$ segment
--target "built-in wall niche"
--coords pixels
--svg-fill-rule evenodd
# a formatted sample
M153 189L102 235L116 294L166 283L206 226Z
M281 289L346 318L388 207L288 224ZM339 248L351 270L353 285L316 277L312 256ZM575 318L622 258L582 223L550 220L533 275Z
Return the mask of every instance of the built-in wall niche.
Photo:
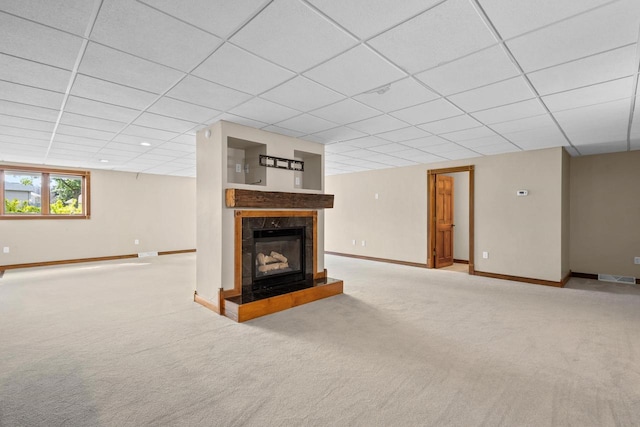
M294 150L294 160L300 160L304 162L304 171L294 171L293 174L294 188L314 190L322 190L322 156L319 154L296 150Z
M231 137L227 137L227 179L228 183L232 183L254 185L266 186L267 177L265 167L259 165L259 157L266 154L266 144Z

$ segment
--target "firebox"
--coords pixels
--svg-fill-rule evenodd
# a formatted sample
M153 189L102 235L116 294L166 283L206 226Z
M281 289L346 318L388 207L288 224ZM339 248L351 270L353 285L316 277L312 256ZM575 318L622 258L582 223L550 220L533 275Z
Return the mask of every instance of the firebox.
M255 291L274 288L305 280L305 227L262 229L253 229L252 276L252 289Z

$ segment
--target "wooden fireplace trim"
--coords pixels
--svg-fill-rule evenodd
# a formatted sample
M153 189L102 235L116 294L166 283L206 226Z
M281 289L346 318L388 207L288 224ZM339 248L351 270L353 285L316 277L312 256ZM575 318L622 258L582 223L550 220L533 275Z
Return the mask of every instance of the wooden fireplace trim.
M306 209L316 209L333 208L334 199L334 195L324 194L260 191L232 188L228 188L225 192L225 202L227 207L232 208L264 208L269 209L273 208Z
M322 272L317 272L317 219L318 215L317 211L294 211L272 210L234 210L234 288L222 291L222 297L227 298L240 295L242 294L242 222L243 218L254 217L311 217L313 221L313 271L314 279L322 278L326 277L326 270Z

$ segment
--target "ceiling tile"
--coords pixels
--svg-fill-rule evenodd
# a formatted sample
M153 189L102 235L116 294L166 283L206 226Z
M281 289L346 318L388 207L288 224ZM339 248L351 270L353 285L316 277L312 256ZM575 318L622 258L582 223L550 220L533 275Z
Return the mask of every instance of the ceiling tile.
M362 0L343 1L339 0L310 0L311 3L339 24L360 38L366 39L432 7L441 0L405 0L401 2L393 2Z
M444 158L452 160L465 159L478 157L480 155L473 151L463 148L443 153L439 154Z
M2 42L2 48L3 53L69 70L73 68L82 43L82 38L0 12L0 38Z
M342 126L313 134L317 137L321 139L321 142L326 143L342 141L349 140L367 135L362 132L343 126Z
M75 79L73 86L70 93L77 96L94 100L137 109L144 109L159 97L158 95L148 92L128 87L83 75L78 74Z
M345 53L322 64L305 73L305 76L341 93L350 96L354 95L383 86L406 76L406 74L395 67L365 46L361 44Z
M281 127L274 125L270 125L263 128L261 129L263 130L281 135L284 135L293 137L298 138L305 135L308 132L301 132Z
M541 115L514 120L493 124L491 126L495 131L504 134L521 131L522 130L529 130L547 127L558 127L549 114Z
M1 6L3 11L13 14L65 31L73 33L83 37L96 3L84 0L65 0L62 2L53 2L46 0L31 0L29 1L4 1ZM64 13L59 13L60 8L64 8Z
M91 35L92 40L146 59L184 71L189 71L210 54L222 41L221 39L144 5L138 2L133 2L125 0L104 0ZM112 29L118 27L118 32Z
M199 123L206 123L210 121L221 113L221 111L185 102L167 97L163 97L153 104L147 111L158 114Z
M314 115L339 124L345 124L361 120L380 115L380 112L351 99L346 99L313 111L312 114Z
M521 74L500 45L496 45L451 62L439 66L415 75L416 77L435 90L444 95L448 95L468 90L517 76Z
M325 19L302 2L286 1L272 3L255 18L231 38L232 42L260 56L297 72L301 72L340 53L356 44L356 40L333 24L329 20Z
M473 139L476 139L491 136L495 136L496 134L494 131L486 127L477 127L468 129L445 134L440 136L452 141L457 142Z
M7 137L16 136L25 138L40 139L44 141L49 141L51 136L51 131L37 130L25 129L7 126L0 125L0 135Z
M637 71L636 55L637 45L632 45L616 49L600 54L530 73L528 77L538 92L542 95L563 91L632 75Z
M153 146L158 146L164 144L166 140L150 138L147 136L139 136L133 135L119 134L112 140L115 142L119 142L124 144L139 145L144 142L149 143Z
M369 148L390 144L388 141L374 136L366 136L359 138L353 139L348 141L349 146L368 149Z
M182 153L182 155L185 153L196 153L196 146L195 141L190 144L185 144L173 142L167 142L162 144L160 148ZM195 165L195 160L187 159L179 163L184 164Z
M33 106L14 102L6 101L0 99L0 114L38 120L56 122L58 115L58 110Z
M65 92L71 75L70 71L38 63L8 55L0 54L0 80L10 81L11 82L59 92Z
M223 111L231 108L251 98L251 95L244 93L192 76L188 76L167 93L168 96L191 103Z
M503 144L487 145L478 147L474 150L484 155L493 155L509 153L514 152L521 151L520 149L512 144L506 143L501 143Z
M396 152L408 150L406 149L410 148L406 146L398 143L390 143L385 144L376 146L370 148L370 150L375 151L381 153L392 154Z
M416 127L411 126L405 128L383 133L377 134L378 137L394 142L399 142L430 136L429 133Z
M41 139L25 137L13 136L4 135L0 134L0 140L6 147L8 143L9 144L15 144L15 149L22 149L32 151L38 151L42 148L46 149L49 145L49 141Z
M463 114L464 112L459 109L443 98L437 100L392 112L391 115L413 125L417 125Z
M391 84L390 83L389 90L380 94L376 92L359 94L354 98L365 104L382 111L387 112L393 111L423 103L438 98L439 96L416 81L413 78L409 77Z
M65 106L65 112L68 112L116 121L127 123L135 118L139 113L139 111L134 109L104 103L74 96L69 96L69 97Z
M179 143L183 145L190 145L195 147L196 141L196 137L192 135L187 134L183 134L176 137L171 140L173 142Z
M389 155L383 154L378 154L374 156L368 157L368 160L385 164L398 167L416 165L417 163L413 161L409 160L403 159Z
M415 149L411 149L393 153L393 156L408 160L411 160L420 163L432 163L441 161L445 160L444 158L433 154L427 153L423 151Z
M90 144L77 144L58 141L56 137L56 140L53 145L51 150L55 150L59 153L68 153L72 152L81 153L95 153L99 151L103 144L88 145Z
M535 96L526 82L523 77L517 77L451 96L448 99L467 112L472 112L512 103L532 98Z
M349 127L368 134L376 134L388 131L390 131L406 127L407 123L387 115L382 115L376 117L353 123L349 124Z
M325 153L334 153L339 154L343 153L349 155L346 153L358 150L358 147L351 145L347 142L339 142L325 145Z
M505 138L499 135L492 135L479 138L466 140L458 142L458 144L464 147L477 151L479 147L496 146L504 145L509 143Z
M129 144L118 142L114 142L113 141L104 146L104 148L108 152L118 152L120 151L136 153L143 153L148 151L152 148L147 146L142 146L139 144Z
M27 129L52 132L55 124L56 123L48 121L36 120L26 118L4 115L0 114L0 125L13 127L23 129Z
M80 127L113 132L118 132L124 128L125 123L121 122L86 116L68 112L64 112L59 123Z
M261 95L261 97L276 103L302 111L308 111L339 101L345 97L334 91L324 87L302 76L298 76L293 79Z
M540 115L547 113L547 111L537 98L527 100L476 112L471 115L486 124L490 124L502 122Z
M144 138L148 138L162 140L169 140L175 137L180 133L176 132L171 132L163 130L135 125L130 125L121 132L128 135L139 136Z
M279 126L306 134L314 133L336 127L335 123L307 114L303 114L298 116L288 119L278 123Z
M618 99L629 98L633 95L633 77L628 77L608 82L546 96L542 98L543 101L552 112L601 103Z
M593 155L627 151L627 142L624 140L615 140L606 142L589 144L585 145L578 145L577 147L582 155Z
M588 0L568 1L546 0L527 1L497 0L479 0L481 5L504 40L532 30L542 27L601 5L612 0Z
M432 9L376 37L369 42L374 48L409 72L414 73L430 68L442 63L458 58L496 43L495 39L469 1L463 0L451 0L441 3Z
M223 0L191 0L187 2L177 2L174 0L141 0L141 2L153 7L211 33L221 37L225 37L229 35L255 13L264 4L264 0L247 0L230 2Z
M624 99L605 103L577 108L553 113L556 119L567 135L572 143L577 146L581 145L603 143L609 141L617 141L626 140L630 107L630 103L629 99Z
M517 132L502 134L513 143L526 150L542 149L546 148L564 146L569 144L557 126L551 126L545 127L518 131Z
M255 98L229 111L231 113L240 116L266 123L271 124L279 122L300 114L298 111L282 106L260 98Z
M185 132L191 129L196 123L173 118L168 117L147 112L144 112L133 122L134 124L147 127L179 133Z
M239 116L232 114L227 113L223 113L223 114L215 118L213 122L221 121L222 120L239 124L251 127L257 128L261 128L267 125L267 123Z
M192 74L216 83L238 90L256 95L269 89L295 76L295 74L232 45L226 43L194 70Z
M83 136L79 136L62 134L56 134L54 141L57 143L60 142L79 145L83 145L95 147L101 147L105 145L109 141L89 138Z
M417 139L408 141L404 141L403 144L410 147L426 151L431 152L431 147L442 145L447 145L453 149L460 148L460 146L437 136L429 136L431 137L421 138Z
M114 137L115 133L86 128L60 124L56 130L56 134L70 135L84 137L93 139L104 140L108 140Z
M45 90L8 82L0 81L0 99L7 101L17 102L25 104L44 107L54 109L58 109L61 107L64 96L62 93Z
M507 45L523 69L528 72L570 61L632 43L638 42L638 16L640 12L640 2L633 0L621 0L590 12L508 41Z
M482 124L470 116L468 115L461 115L453 117L428 123L420 125L419 127L429 132L437 135L440 134L482 126Z
M80 73L138 89L160 94L167 90L182 78L185 74L167 67L94 43L89 43L86 50L79 68Z

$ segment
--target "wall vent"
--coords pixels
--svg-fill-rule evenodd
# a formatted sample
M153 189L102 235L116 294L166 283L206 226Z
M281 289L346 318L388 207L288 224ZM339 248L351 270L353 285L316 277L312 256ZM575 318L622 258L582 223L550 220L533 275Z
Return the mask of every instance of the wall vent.
M625 276L620 276L604 274L598 274L598 280L603 281L619 283L635 284L636 280L636 278L635 277Z

